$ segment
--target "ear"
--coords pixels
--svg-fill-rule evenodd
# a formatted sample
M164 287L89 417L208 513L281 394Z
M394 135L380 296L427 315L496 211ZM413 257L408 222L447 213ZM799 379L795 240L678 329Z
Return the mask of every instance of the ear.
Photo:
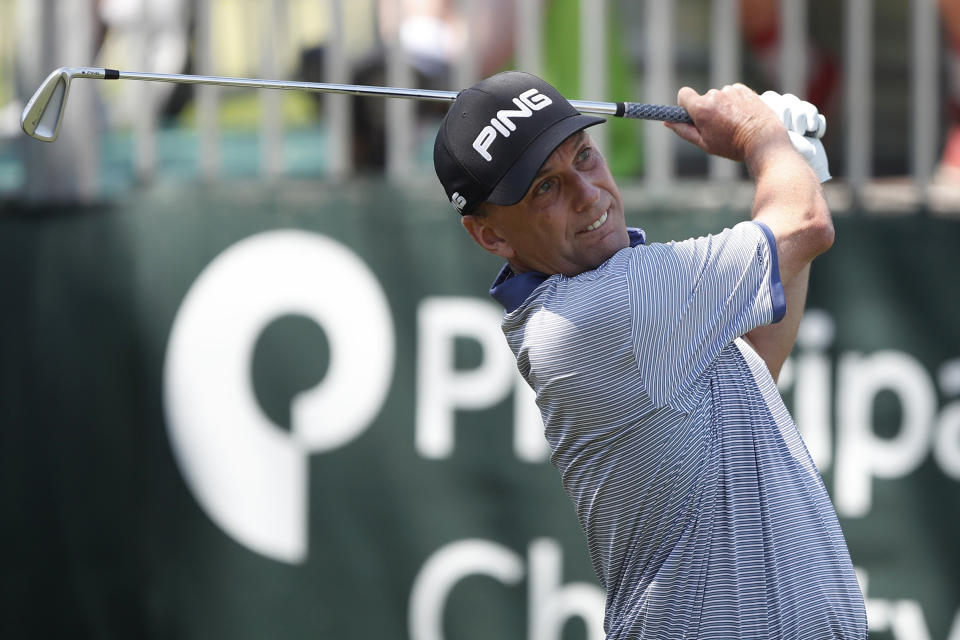
M464 227L477 244L489 252L510 261L516 254L509 242L495 225L488 215L478 216L468 214L462 217L461 222Z

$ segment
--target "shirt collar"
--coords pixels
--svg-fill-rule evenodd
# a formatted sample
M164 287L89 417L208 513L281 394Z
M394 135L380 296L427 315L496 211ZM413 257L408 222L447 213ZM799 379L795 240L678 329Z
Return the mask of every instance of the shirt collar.
M514 273L507 263L501 269L490 290L490 295L504 307L507 313L511 313L522 305L534 290L550 276L536 271L531 271L518 274ZM645 233L642 229L628 227L627 230L631 248L646 242Z

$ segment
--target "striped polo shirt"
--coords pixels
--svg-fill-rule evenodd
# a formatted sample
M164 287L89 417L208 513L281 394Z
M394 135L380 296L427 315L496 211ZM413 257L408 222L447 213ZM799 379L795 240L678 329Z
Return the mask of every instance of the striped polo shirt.
M744 222L713 236L666 244L644 244L642 233L631 229L632 243L596 269L572 277L503 271L490 292L507 307L502 327L522 375L535 391L554 465L576 509L595 571L606 592L605 630L609 639L866 638L865 605L833 506L815 466L763 360L741 336L756 327L780 320L786 311L773 234L762 223Z

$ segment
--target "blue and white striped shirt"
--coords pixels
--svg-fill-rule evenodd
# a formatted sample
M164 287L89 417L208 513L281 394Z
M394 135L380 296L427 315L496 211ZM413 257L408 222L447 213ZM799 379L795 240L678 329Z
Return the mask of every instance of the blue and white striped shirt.
M819 475L762 359L741 337L753 328L779 320L785 311L773 234L763 224L744 222L717 235L677 243L644 245L634 231L635 246L623 249L598 268L573 277L502 273L491 293L508 307L502 327L523 376L535 391L555 465L574 504L595 571L606 591L605 629L609 639L866 638L864 602L835 512Z

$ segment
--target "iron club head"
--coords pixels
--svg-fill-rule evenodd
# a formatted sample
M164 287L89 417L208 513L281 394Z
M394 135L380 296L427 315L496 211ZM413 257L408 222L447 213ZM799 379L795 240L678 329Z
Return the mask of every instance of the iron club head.
M70 69L62 67L50 73L28 102L21 116L21 126L26 134L43 141L51 142L56 140L62 119L72 76Z

